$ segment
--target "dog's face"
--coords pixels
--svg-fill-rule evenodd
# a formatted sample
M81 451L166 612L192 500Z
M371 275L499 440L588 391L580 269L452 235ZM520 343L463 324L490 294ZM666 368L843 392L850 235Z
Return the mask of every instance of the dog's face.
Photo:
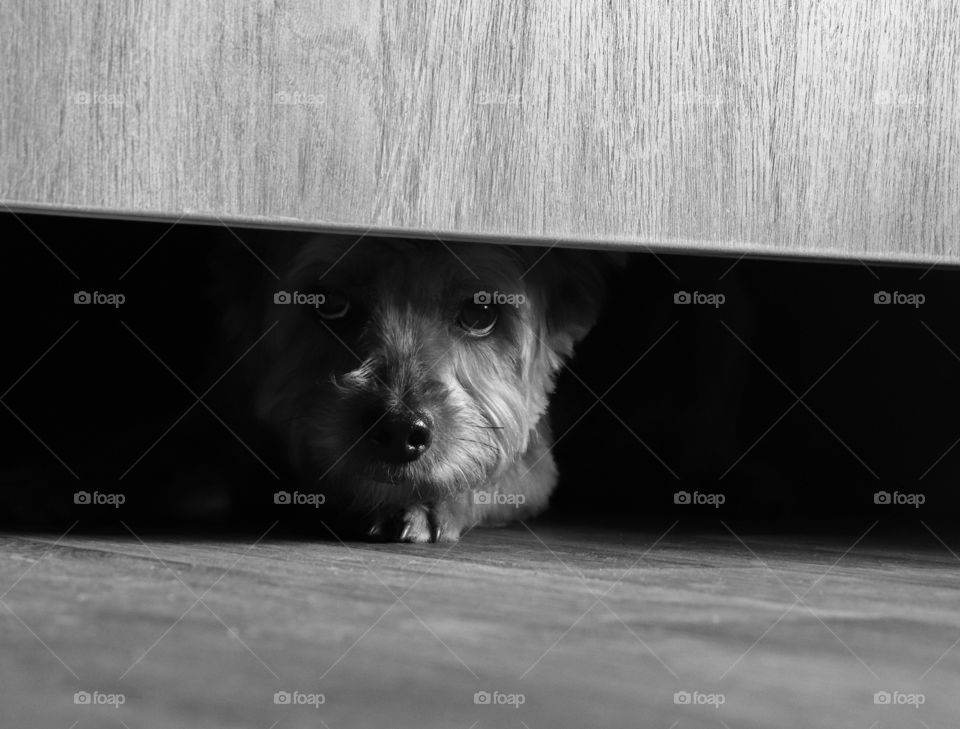
M258 411L287 442L303 477L316 482L318 490L366 509L434 500L457 490L473 488L495 477L527 451L547 408L555 371L595 320L601 283L599 272L584 257L568 267L559 258L578 254L501 246L365 239L356 245L347 240L315 240L300 248L287 266L281 287L291 294L291 303L268 306L266 324L279 320L259 375Z

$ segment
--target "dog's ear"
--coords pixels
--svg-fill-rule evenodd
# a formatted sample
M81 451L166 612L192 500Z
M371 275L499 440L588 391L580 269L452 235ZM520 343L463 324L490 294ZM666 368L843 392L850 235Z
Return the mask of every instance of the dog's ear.
M530 247L522 249L521 256L526 262L527 272L524 277L537 291L546 312L546 327L553 349L565 357L571 355L575 344L583 338L594 325L600 313L613 277L627 266L627 253L553 248L544 253L542 249Z

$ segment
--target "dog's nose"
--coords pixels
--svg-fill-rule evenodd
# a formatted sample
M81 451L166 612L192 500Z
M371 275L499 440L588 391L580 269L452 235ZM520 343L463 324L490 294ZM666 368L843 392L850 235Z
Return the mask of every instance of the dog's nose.
M374 423L368 433L368 437L379 457L387 462L400 463L411 462L419 458L430 447L431 433L427 417L422 413L414 411L403 413L389 412L385 414L381 411L368 416L369 422Z

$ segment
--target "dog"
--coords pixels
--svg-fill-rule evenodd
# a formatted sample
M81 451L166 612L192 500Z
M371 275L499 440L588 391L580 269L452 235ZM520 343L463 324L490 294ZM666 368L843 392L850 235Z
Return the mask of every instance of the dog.
M338 512L366 539L403 542L453 542L472 527L501 525L537 515L546 508L558 477L547 414L556 374L598 318L606 288L605 279L618 265L615 253L429 241L325 236L284 247L272 266L279 280L232 298L227 324L240 353L265 330L269 332L244 360L251 404L259 421L282 443L302 489Z

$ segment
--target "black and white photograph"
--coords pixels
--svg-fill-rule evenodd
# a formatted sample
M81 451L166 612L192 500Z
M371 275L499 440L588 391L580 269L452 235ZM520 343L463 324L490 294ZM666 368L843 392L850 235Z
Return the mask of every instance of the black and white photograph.
M818 727L947 729L960 711L960 0L459 0L455 2L286 0L0 0L0 726L4 729L494 729L754 729Z

